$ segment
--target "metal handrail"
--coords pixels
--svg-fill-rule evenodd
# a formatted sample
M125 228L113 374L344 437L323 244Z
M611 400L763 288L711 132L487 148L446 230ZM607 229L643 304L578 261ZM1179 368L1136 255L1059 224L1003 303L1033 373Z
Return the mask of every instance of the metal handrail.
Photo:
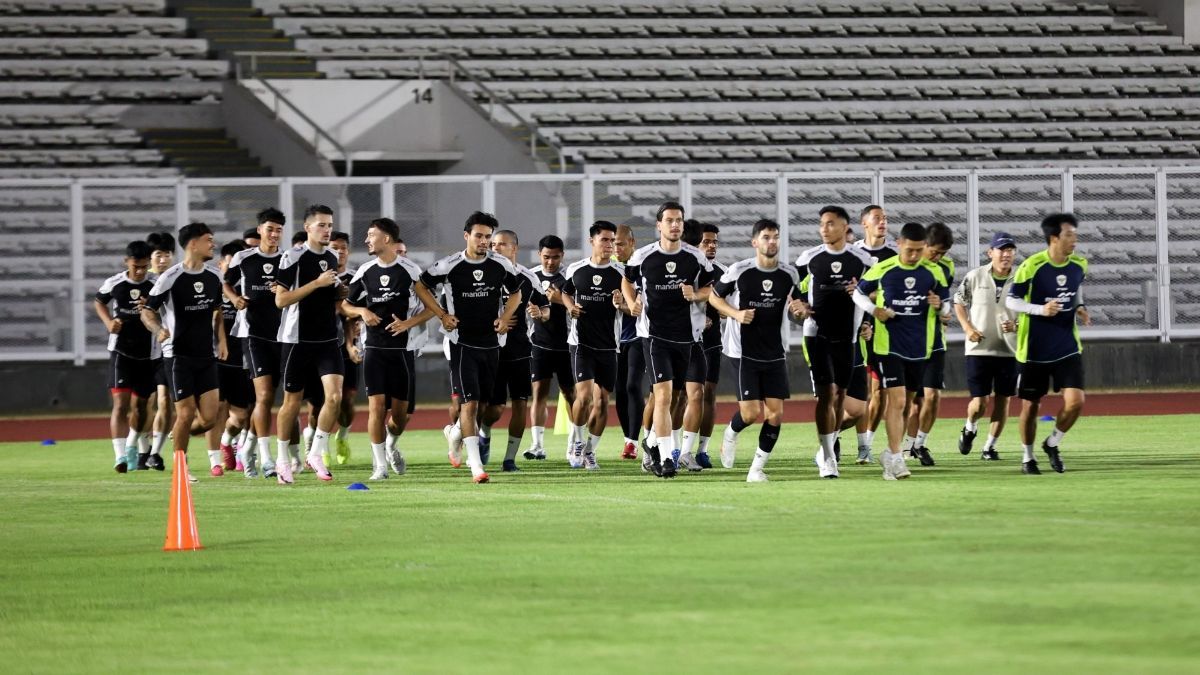
M323 58L363 60L380 59L384 60L413 59L417 61L419 78L426 79L426 61L442 61L449 65L445 78L450 85L456 87L456 74L461 73L465 79L485 93L492 108L488 113L494 120L495 116L494 106L498 104L530 133L530 154L536 157L538 141L557 155L560 173L566 173L565 158L561 147L542 134L536 125L527 120L483 83L453 56L429 52L386 53L356 52L254 51L234 52L236 77L242 79L242 57L249 57L251 74L256 72L258 56L293 57L314 59Z

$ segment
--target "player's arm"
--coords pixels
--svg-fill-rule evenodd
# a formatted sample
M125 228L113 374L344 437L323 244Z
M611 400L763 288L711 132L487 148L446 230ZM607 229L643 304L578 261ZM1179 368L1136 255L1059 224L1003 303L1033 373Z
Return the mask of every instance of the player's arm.
M394 314L392 316L393 321L385 327L393 336L397 336L401 333L415 327L423 324L436 315L432 309L425 307L422 311L406 319L402 319Z
M752 322L754 315L754 309L740 310L729 304L725 298L715 293L709 293L707 300L708 304L718 311L721 315L732 318L741 324L748 324Z
M879 290L877 281L870 279L863 279L855 290L852 299L856 306L863 310L866 313L881 321L886 321L894 316L894 312L886 307L877 306L870 296Z
M224 328L224 320L222 312L219 307L213 311L213 329L216 336L218 344L217 349L217 358L223 361L228 358L228 347L226 334Z
M424 279L420 279L414 286L414 291L419 299L428 311L432 311L437 318L441 321L442 325L445 330L453 330L457 327L458 321L456 317L445 310L437 300L432 292L426 285Z
M98 299L94 299L93 304L96 314L104 324L108 333L118 333L122 326L122 322L118 319L113 318L109 307L107 303L102 302Z
M162 326L159 314L157 308L152 308L147 306L142 308L140 316L143 324L153 335L157 336L160 342L164 341L169 336L169 332Z
M496 333L502 335L507 333L514 325L513 317L521 303L522 291L519 287L512 291L506 300L501 313L494 323Z
M274 287L276 306L281 309L299 302L320 288L332 286L337 282L337 275L335 270L327 270L309 282L295 289L290 289L285 286L286 282L278 284ZM281 269L280 276L282 277L285 271ZM295 272L291 274L293 281Z
M241 295L236 289L236 285L241 279L241 273L240 266L230 266L227 270L224 278L222 281L222 291L225 296L235 307L239 311L245 308L249 300Z

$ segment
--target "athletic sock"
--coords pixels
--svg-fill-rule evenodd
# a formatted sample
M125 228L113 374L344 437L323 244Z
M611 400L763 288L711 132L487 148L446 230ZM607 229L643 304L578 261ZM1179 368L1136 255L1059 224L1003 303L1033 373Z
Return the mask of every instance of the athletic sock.
M658 437L657 447L662 461L673 459L673 455L675 448L674 440L673 436L669 434L670 435Z
M464 436L463 443L467 450L468 465L473 474L483 473L482 463L479 450L478 436Z
M329 433L321 430L316 430L313 436L313 441L310 453L321 457L323 454L328 452L329 444Z
M277 439L277 462L275 463L282 465L290 462L289 457L289 442L282 439Z
M232 434L231 435L227 428L224 432L223 430L220 440L220 444L223 446L230 446L234 440Z
M116 462L124 461L125 458L126 438L112 438L112 445L115 455Z
M770 452L762 449L757 449L753 458L751 467L751 471L759 470L758 471L763 470L770 456Z
M300 445L294 443L290 443L288 448L291 458L298 462L300 461Z
M532 448L542 449L543 447L545 428L544 426L532 426Z
M150 454L158 456L161 455L161 451L166 439L166 435L162 432L156 432L158 431L152 433L152 442L150 450Z
M996 436L989 435L986 441L984 450L986 451L993 450L998 440Z
M681 454L690 454L694 450L698 437L697 433L685 431L682 434L682 442L680 446Z
M516 457L520 446L523 442L524 434L520 436L509 436L507 446L504 461L513 461Z
M585 437L584 427L577 425L572 422L568 422L569 433L568 434L568 451L573 452L576 443L582 442Z
M709 444L711 440L711 436L702 436L699 441L698 448L698 454L707 454Z
M1065 436L1067 432L1061 431L1056 427L1051 433L1046 440L1046 445L1051 448L1056 448L1059 446L1060 442Z
M1027 462L1035 460L1032 444L1022 444L1023 452L1023 462Z
M140 438L140 434L134 430L132 428L128 433L125 440L125 445L126 449L133 448L137 449Z
M928 434L927 432L919 431L915 439L915 447L920 448L925 448L925 441L927 440Z
M766 453L770 453L773 449L778 439L780 430L780 426L772 425L764 421L760 430L758 449Z
M139 434L137 441L139 454L150 454L151 441L150 434L143 432Z
M340 441L346 440L348 438L349 430L348 426L341 426L336 433L336 438Z
M900 450L903 451L911 450L916 439L906 433L903 438Z
M647 428L644 432L644 437L647 447L654 448L658 447L658 437L653 433L652 429Z
M964 429L972 433L977 433L977 422L973 421L968 418L964 424Z
M385 437L385 447L387 451L392 451L396 449L396 445L398 441L398 436L393 434L390 430L387 430Z
M594 454L600 440L600 436L589 433L587 445L585 449L585 454Z
M257 438L257 456L260 467L264 467L270 463L270 436ZM281 445L286 453L286 444Z
M636 441L633 440L626 436L623 440L623 447L628 445L631 444L635 444L636 446Z
M222 463L222 457L220 449L214 450L209 449L208 453L208 457L210 462L210 468L215 467Z
M857 433L857 441L860 448L871 448L871 436L870 432L864 432L862 433Z
M740 411L736 411L732 417L728 428L736 435L746 428L748 425L741 416Z
M387 451L384 443L372 443L371 446L373 461L373 468L376 470L387 467L387 458L386 453Z
M819 439L821 450L823 457L826 462L836 463L836 456L834 450L834 446L837 435L835 432L828 434L819 434Z
M673 429L671 433L674 443L674 447L678 448L682 447L682 436L683 432L682 427L678 429Z
M252 440L255 436L253 431L249 426L241 431L236 440L237 446L240 450L250 446L254 445L254 441Z
M316 430L313 427L305 426L302 431L303 446L307 449L311 449L314 436Z
M491 438L491 425L480 425L479 430L479 436L483 438Z

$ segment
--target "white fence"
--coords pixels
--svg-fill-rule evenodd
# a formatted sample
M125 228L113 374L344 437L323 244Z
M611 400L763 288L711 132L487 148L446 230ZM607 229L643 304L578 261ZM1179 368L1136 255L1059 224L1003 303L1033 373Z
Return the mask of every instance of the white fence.
M721 226L722 261L749 256L748 231L755 219L769 217L783 225L786 258L817 242L817 211L826 204L842 205L854 216L868 202L885 206L894 231L904 222L946 222L957 234L952 256L962 271L980 263L993 231L1010 231L1026 255L1044 246L1038 226L1044 214L1069 210L1082 218L1079 251L1092 261L1086 295L1096 325L1082 331L1085 339L1160 340L1200 337L1200 167L793 173L583 174L347 178L138 179L0 180L0 272L0 361L105 359L103 327L93 314L91 296L102 279L120 269L124 245L155 230L176 231L180 224L199 219L212 225L222 244L254 225L253 213L270 205L283 210L292 229L307 203L326 203L335 209L337 228L351 233L354 263L367 258L361 242L368 221L383 216L397 220L414 259L423 265L462 246L461 223L476 209L495 213L504 227L516 230L530 261L540 235L555 233L566 241L569 256L582 254L586 229L596 218L632 225L640 244L653 239L654 210L665 200L678 200L692 217Z

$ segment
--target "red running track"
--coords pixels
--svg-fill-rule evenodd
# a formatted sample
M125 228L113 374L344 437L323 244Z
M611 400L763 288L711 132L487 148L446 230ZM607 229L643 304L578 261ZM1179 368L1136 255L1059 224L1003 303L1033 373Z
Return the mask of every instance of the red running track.
M1159 392L1106 394L1089 392L1084 411L1084 416L1191 414L1200 413L1200 391L1192 392ZM13 418L0 420L0 442L27 442L51 439L58 441L108 438L108 415L100 416L48 417ZM417 409L410 422L409 429L441 429L447 422L447 408L426 406ZM783 421L793 423L813 422L813 405L811 399L796 398L785 403ZM942 419L960 419L964 417L968 398L959 396L943 398L940 415ZM735 410L736 402L719 402L716 417L719 424L729 419ZM1043 405L1042 414L1056 414L1060 404L1059 397L1049 397ZM366 408L360 408L353 427L354 431L364 431L366 426ZM617 417L614 410L610 409L610 426L615 426ZM502 430L507 424L507 414L495 427ZM1011 409L1015 415L1019 404L1014 401ZM553 410L546 425L553 426Z

